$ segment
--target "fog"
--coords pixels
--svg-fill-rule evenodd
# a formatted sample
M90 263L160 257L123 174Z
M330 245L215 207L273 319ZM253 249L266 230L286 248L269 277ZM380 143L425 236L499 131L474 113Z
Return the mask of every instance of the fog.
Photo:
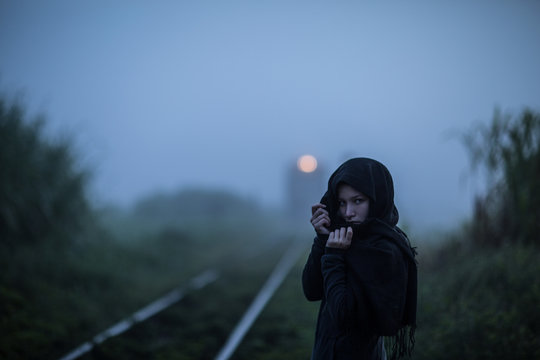
M357 1L319 2L255 1L202 1L184 2L102 1L0 1L0 90L7 95L20 94L31 115L46 114L49 134L72 137L83 166L92 168L91 194L95 203L125 206L154 191L172 191L188 186L228 189L269 206L280 207L285 201L286 172L301 154L313 154L328 174L350 156L367 156L380 160L389 168L395 180L397 205L404 221L416 228L450 227L470 214L473 194L481 190L483 184L470 173L467 153L456 134L469 130L474 123L490 121L495 108L518 115L525 106L540 110L540 1L431 2L425 1L370 3Z

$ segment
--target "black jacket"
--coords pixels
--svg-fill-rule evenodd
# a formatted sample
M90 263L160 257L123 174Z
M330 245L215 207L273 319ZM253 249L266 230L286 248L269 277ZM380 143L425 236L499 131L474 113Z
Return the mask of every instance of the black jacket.
M327 235L317 235L303 272L302 282L305 295L309 301L321 300L312 359L381 359L383 355L382 336L395 337L401 341L389 357L398 357L406 354L411 348L404 343L404 337L399 334L407 325L414 330L416 310L416 267L414 253L405 234L396 226L398 214L393 202L393 184L389 173L383 165L371 159L360 158L351 160L339 167L329 180L329 189L321 201L327 205L332 223L332 229L347 226L353 226L353 238L350 249L345 250L326 247ZM358 189L370 198L370 216L363 224L345 224L337 212L337 186L344 182Z

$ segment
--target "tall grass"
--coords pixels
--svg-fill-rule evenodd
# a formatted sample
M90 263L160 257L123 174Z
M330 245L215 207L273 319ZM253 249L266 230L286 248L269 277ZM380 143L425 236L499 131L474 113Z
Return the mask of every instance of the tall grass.
M414 359L454 359L458 358L473 359L519 359L540 357L540 312L537 307L540 300L540 251L537 247L525 245L507 245L499 248L483 249L465 244L458 245L454 243L439 250L427 264L420 264L417 343Z
M88 205L84 192L88 173L78 168L69 140L52 141L43 135L44 118L28 119L21 105L8 102L0 96L0 162L2 169L0 173L0 242L14 245L21 242L33 243L55 239L69 241L70 236L79 228L87 215ZM48 236L57 232L62 236Z
M462 139L469 152L473 168L484 168L488 175L487 193L476 196L473 216L462 229L456 229L448 241L424 259L419 268L420 286L417 348L415 358L422 359L513 359L540 358L540 277L540 187L540 115L527 108L520 116L503 115L497 110L490 124L476 126L463 135Z
M496 246L507 243L534 243L540 246L540 185L540 114L526 108L518 117L496 111L491 123L487 125L478 125L463 135L462 140L469 152L473 168L483 167L488 173L488 190L486 194L477 196L475 203L475 212L470 226L474 234L474 240L481 245Z

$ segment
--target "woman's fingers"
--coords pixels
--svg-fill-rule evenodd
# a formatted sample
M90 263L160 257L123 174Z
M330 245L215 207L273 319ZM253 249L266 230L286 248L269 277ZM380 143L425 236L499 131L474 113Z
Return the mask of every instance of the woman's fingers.
M319 221L324 220L329 223L328 224L329 226L330 222L330 218L328 214L321 214L315 218L315 221Z
M326 227L328 226L328 222L324 219L319 219L313 222L312 223L313 227L317 229L321 228L322 227Z
M324 219L320 219L317 221L312 222L312 225L316 232L320 234L329 234L329 228L328 230L329 222L329 221L330 220L322 218Z
M321 218L319 219L318 219L313 222L313 226L318 227L328 227L330 223L329 219L325 218Z
M341 228L334 231L330 232L329 238L327 244L328 247L333 247L337 248L348 249L350 246L352 239L353 232L351 227L346 228Z
M328 240L329 243L333 243L335 240L334 232L330 232Z
M328 212L322 207L326 207L321 204L317 204L312 206L312 216L310 221L316 232L322 234L328 234L329 232L328 228L330 225L330 218Z
M348 227L347 229L346 236L348 242L350 243L352 240L353 235L353 231L352 227Z
M326 205L319 203L312 205L312 216L318 209L325 208L326 208Z
M322 215L324 215L329 216L328 211L324 210L326 209L319 208L314 212L312 214L312 219L313 219Z
M352 238L352 228L350 227L346 228L342 227L341 229L340 227L340 243L344 245L344 246L348 248L350 245ZM351 233L350 237L349 235L349 228L351 232Z

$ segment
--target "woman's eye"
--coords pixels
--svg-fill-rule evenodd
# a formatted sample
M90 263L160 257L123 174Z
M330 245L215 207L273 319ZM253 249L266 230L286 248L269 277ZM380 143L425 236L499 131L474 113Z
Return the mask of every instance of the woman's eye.
M364 202L366 200L362 199L356 199L355 202L355 204L360 204Z
M345 204L346 203L342 201L338 201L340 202L338 203L340 207L344 206Z

